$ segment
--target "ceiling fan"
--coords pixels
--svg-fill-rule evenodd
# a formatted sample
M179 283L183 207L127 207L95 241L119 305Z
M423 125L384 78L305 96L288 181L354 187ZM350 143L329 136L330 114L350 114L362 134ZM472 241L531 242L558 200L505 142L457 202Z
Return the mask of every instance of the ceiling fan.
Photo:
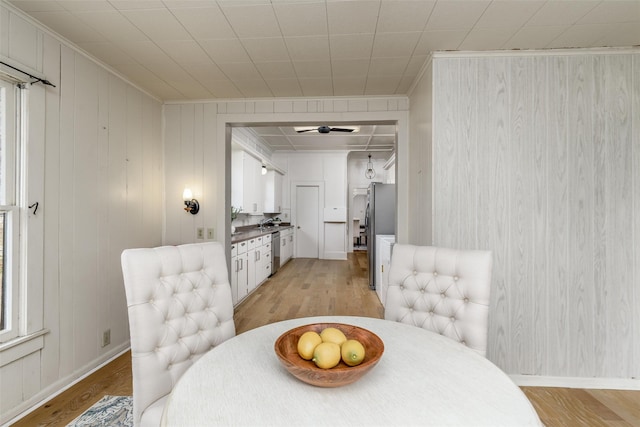
M355 126L347 127L332 127L325 125L315 127L295 127L296 132L299 133L315 132L325 134L332 132L346 132L350 133L359 131L359 127Z

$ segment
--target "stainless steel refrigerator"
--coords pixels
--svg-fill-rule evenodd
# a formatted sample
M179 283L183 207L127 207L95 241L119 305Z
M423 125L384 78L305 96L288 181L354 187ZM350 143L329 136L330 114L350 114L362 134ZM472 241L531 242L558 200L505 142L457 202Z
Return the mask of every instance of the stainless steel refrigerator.
M367 195L367 204L365 216L365 227L369 265L369 287L375 290L376 246L376 235L382 234L387 235L395 235L396 199L396 189L395 184L374 183L369 184Z

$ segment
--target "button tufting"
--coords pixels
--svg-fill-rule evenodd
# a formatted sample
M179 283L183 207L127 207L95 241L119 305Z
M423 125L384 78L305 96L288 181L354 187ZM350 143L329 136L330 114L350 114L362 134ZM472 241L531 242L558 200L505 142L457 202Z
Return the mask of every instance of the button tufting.
M453 278L455 282L456 281L458 280L458 276L454 276Z
M417 275L417 271L415 269L413 272L413 275Z
M437 276L439 274L437 272L433 272L433 276Z
M452 317L450 318L451 322L455 322L455 317Z
M445 293L443 292L440 294L442 298L445 298Z
M421 289L420 292L423 293L425 292L425 289Z
M464 301L466 303L470 302L469 301L469 299L468 298L464 298L463 302Z

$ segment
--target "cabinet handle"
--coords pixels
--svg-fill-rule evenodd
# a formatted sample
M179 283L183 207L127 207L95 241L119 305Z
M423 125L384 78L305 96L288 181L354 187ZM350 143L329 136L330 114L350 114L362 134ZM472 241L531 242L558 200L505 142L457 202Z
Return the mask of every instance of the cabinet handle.
M240 261L240 270L241 270L245 269L243 267L243 260L242 258L238 261Z
M239 266L238 259L236 259L235 262L235 272L238 272L239 270Z

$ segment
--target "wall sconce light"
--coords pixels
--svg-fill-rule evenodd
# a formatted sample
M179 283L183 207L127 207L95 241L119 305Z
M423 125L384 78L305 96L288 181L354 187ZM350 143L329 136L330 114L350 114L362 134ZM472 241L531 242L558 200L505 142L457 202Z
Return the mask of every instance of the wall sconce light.
M183 194L183 198L185 206L184 210L194 215L199 212L199 204L197 200L193 198L192 192L189 188L185 188Z
M371 159L371 154L369 154L368 157L369 160L367 164L367 169L365 173L365 177L368 179L373 179L375 176L375 172Z
M267 173L267 169L265 165L262 165L262 167L261 171L262 175L266 175Z

